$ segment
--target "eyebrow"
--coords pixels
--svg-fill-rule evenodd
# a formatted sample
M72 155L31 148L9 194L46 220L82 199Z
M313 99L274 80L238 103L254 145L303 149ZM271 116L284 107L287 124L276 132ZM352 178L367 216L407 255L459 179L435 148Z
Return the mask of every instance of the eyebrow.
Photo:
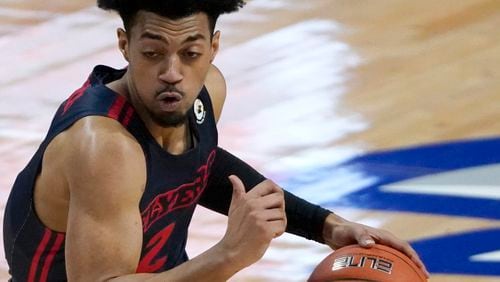
M168 42L166 38L160 35L156 34L147 31L143 33L142 33L140 38L142 39L144 38L148 39L159 40L165 42L167 45L168 43Z
M140 38L142 39L144 38L162 41L168 45L169 44L168 40L164 37L160 35L156 34L147 31L143 33ZM181 43L183 44L196 41L199 40L206 40L206 38L203 34L199 33L197 33L197 34L189 36Z
M198 33L194 35L192 35L190 36L185 39L182 43L182 44L190 42L193 42L199 40L206 40L206 38L203 34L199 33Z

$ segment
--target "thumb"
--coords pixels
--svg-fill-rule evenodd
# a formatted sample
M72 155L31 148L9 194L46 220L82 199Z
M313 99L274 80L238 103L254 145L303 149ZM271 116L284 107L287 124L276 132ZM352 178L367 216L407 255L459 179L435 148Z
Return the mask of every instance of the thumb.
M228 177L230 178L229 179L232 184L233 188L232 198L231 200L231 204L237 200L239 198L246 193L245 190L245 188L243 183L236 175L232 175Z

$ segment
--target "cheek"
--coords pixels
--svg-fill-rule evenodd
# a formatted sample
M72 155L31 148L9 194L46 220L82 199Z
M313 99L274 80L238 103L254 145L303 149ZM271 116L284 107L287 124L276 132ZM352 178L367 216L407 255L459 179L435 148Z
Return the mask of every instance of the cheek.
M186 82L189 81L186 86L192 88L189 90L196 92L197 95L199 91L200 91L205 82L206 76L208 72L210 66L210 62L208 61L206 62L202 61L188 68L184 74L184 79L185 77Z
M149 64L139 61L135 61L129 65L129 70L133 81L136 87L136 89L142 93L148 93L152 91L156 91L157 79L157 68Z
M154 79L156 78L157 66L154 65L149 62L142 60L138 60L134 61L129 65L134 67L134 75L139 78L139 76L142 80L147 79Z
M134 83L138 88L138 90L143 90L143 91L147 89L152 88L152 79L155 77L148 73L146 69L136 68L131 72Z
M152 103L155 98L156 92L155 83L151 80L151 76L149 76L143 72L140 71L140 69L136 69L131 72L131 80L133 87L135 93L136 99L140 99L141 103L148 105Z

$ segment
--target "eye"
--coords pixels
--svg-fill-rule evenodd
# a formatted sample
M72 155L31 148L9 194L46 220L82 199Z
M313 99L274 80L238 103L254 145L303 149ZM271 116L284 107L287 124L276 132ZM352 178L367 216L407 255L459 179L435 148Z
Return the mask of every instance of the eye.
M150 59L154 59L160 56L161 55L157 52L153 51L146 51L142 52L142 53L145 57Z
M197 52L191 51L186 51L185 54L186 57L191 59L195 59L199 57L200 55L201 57L201 54Z

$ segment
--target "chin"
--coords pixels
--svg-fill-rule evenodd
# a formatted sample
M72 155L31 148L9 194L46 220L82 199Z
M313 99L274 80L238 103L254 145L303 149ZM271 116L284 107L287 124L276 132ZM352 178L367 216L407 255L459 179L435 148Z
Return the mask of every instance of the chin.
M166 114L160 115L162 116L157 116L153 117L153 120L158 124L163 127L177 127L181 126L186 123L187 119L187 114L185 111L184 113L180 112L173 112L175 113Z

